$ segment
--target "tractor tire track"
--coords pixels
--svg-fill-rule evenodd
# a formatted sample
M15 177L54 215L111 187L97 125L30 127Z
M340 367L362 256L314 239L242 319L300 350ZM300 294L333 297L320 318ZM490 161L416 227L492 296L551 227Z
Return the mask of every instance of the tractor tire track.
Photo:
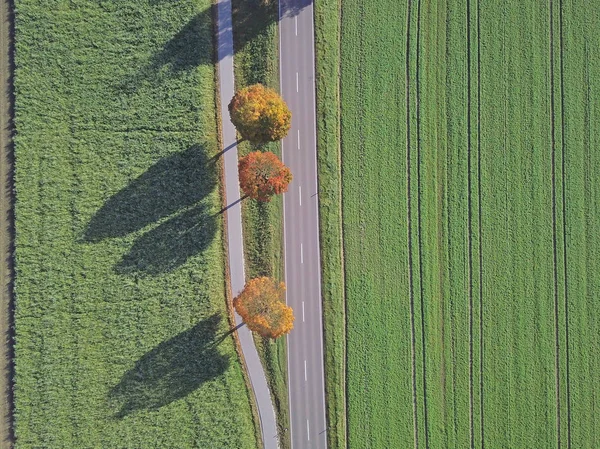
M413 414L414 432L414 445L415 449L419 449L418 426L417 399L416 370L416 340L414 302L413 267L411 223L412 223L411 192L411 150L410 111L410 60L411 6L412 0L407 0L406 64L405 68L406 88L406 125L407 135L406 158L407 212L408 255L408 274L411 328L412 381Z
M472 82L471 71L471 32L470 19L471 13L470 0L466 0L466 27L467 49L467 188L468 216L467 220L468 250L468 281L469 285L468 290L469 312L469 424L470 448L474 449L474 397L473 374L473 262L472 223L472 178L471 149L472 145L471 134L472 130L471 115L471 86Z
M567 418L567 448L571 449L571 417L570 376L569 331L568 281L568 277L567 239L566 234L567 230L566 211L566 149L565 126L565 104L564 71L564 43L563 20L563 0L559 0L559 46L560 68L560 87L561 109L561 162L562 190L562 203L563 257L564 297L565 331L565 378Z
M456 355L456 336L455 313L455 305L453 295L449 294L448 300L450 336L451 372L451 381L452 407L453 423L452 432L456 437L456 431L459 427L457 409L457 396L456 373L457 360ZM451 177L449 167L453 167L451 151L447 149L446 154L446 176L445 180L446 188L445 194L446 208L446 248L448 260L446 268L447 278L452 280L453 274L453 265L451 262L452 257L451 253L452 241L451 235L452 223L450 209L450 193ZM445 53L446 61L448 61L452 53L449 27L446 25L445 46ZM445 83L447 87L451 82L451 74L447 64ZM446 99L446 111L452 110L448 97ZM446 3L446 19L449 14L450 6Z
M479 359L480 419L480 430L481 448L484 449L485 445L484 440L484 405L483 364L484 345L483 332L483 280L482 217L481 158L481 56L480 45L481 39L480 16L480 1L477 0L476 5L477 50L477 178L478 186L477 190L478 200L478 247L479 253L478 257L479 267L479 348Z
M556 145L555 130L556 130L555 119L554 50L553 46L554 40L554 29L553 20L554 16L553 5L553 0L549 0L549 43L550 87L551 141L551 177L552 199L552 224L553 258L554 298L555 367L555 382L557 411L556 416L557 438L557 448L561 449L561 409L560 386L560 353L559 330L559 305L558 282L558 262L557 245L556 192Z
M417 167L417 221L418 243L419 257L418 255L419 271L420 300L422 361L423 403L424 413L424 425L425 447L429 449L427 391L426 366L425 316L424 311L423 263L422 222L421 200L422 192L421 169L422 164L421 159L420 111L420 79L419 72L421 36L421 1L417 0L416 54L415 65L416 69L415 78L416 93L415 98L416 127Z

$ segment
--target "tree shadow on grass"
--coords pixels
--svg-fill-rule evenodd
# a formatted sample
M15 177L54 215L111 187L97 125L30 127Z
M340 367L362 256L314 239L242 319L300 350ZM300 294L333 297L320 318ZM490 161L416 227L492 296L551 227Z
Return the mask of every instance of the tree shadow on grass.
M216 6L213 5L190 19L164 46L162 50L153 56L150 62L149 69L156 70L167 65L170 72L174 73L191 70L201 65L212 65L216 60L213 47L206 40L206 36L210 36L214 33L213 22L213 17L216 17Z
M232 21L228 21L224 4L212 5L194 16L178 30L150 60L147 66L140 71L146 74L142 78L152 78L152 73L164 69L172 75L191 70L201 65L212 65L224 57L232 55L230 46L222 36L232 32L232 23L236 25L234 44L235 50L239 51L263 33L265 29L278 20L278 1L266 3L262 0L244 0L244 8L237 8L234 3L232 10ZM311 4L313 0L303 0L292 2L285 0L281 1L281 16L294 16ZM177 8L177 2L170 0L149 0L150 5ZM215 36L214 45L207 40L207 36Z
M201 203L170 219L144 234L137 239L130 250L115 267L115 271L119 274L128 275L134 274L147 275L155 275L172 271L183 264L191 257L205 250L212 241L215 236L217 228L216 216L210 213L205 203Z
M301 0L293 4L287 0L282 0L280 12L277 0L266 4L261 0L245 0L232 3L232 21L227 16L224 3L210 6L194 16L179 28L165 44L144 64L132 75L124 78L115 89L115 95L134 94L144 83L153 87L168 86L172 79L192 73L199 65L212 65L227 57L262 39L266 29L278 20L279 14L284 17L292 17L311 4L313 0ZM150 5L166 9L179 7L175 0L149 0ZM231 31L235 32L233 45L226 37ZM260 76L254 82L265 82ZM235 27L232 31L232 22Z
M114 195L99 209L90 222L84 234L84 240L90 242L98 242L107 238L122 237L172 214L183 208L191 206L205 198L216 187L216 176L213 164L209 162L204 149L197 144L182 152L171 155L160 160L126 187Z
M228 356L220 353L217 346L223 339L217 340L216 336L221 318L219 314L214 314L187 330L162 343L142 356L136 363L134 367L125 373L118 384L110 390L108 397L110 403L120 409L114 416L120 419L139 410L156 410L177 400L185 397L206 382L218 378L228 369L230 361Z
M123 79L115 88L115 95L134 95L140 88L144 89L145 85L153 89L168 89L173 80L181 77L192 76L193 70L202 65L214 65L217 60L218 51L211 38L215 31L213 20L216 15L216 6L213 5L193 17L172 35L170 39L133 73ZM173 8L180 7L174 4ZM162 3L157 1L152 4Z
M169 79L191 71L201 65L212 65L249 45L256 39L260 39L265 30L278 19L280 13L282 17L292 17L298 15L300 11L312 4L313 0L295 0L293 4L288 0L282 0L279 10L277 1L265 2L261 0L244 0L234 4L232 10L233 22L227 18L225 4L212 5L194 16L177 31L173 35L156 54L151 57L147 64L143 65L135 75L126 78L116 89L116 94L133 93L145 82L155 85L167 84ZM148 0L150 5L162 8L180 8L176 0ZM234 49L224 35L232 32L232 23L235 25ZM216 36L212 42L208 36Z

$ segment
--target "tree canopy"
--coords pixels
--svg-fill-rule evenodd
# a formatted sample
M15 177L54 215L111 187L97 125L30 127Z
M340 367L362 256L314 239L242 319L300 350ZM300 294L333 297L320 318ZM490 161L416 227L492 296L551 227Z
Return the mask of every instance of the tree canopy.
M248 327L248 328L264 337L273 338L277 338L288 333L292 330L294 318L293 311L285 302L285 286L283 282L278 282L271 278L267 277L260 277L249 280L242 292L234 299L233 303L236 311L241 317Z
M258 151L250 153L239 160L239 172L240 186L245 195L262 202L268 202L273 195L286 192L289 184L293 178L291 172L288 167L283 164L276 155L270 152L263 152Z
M239 90L233 97L228 107L232 122L242 137L254 143L263 143L280 140L286 136L291 126L291 113L285 102L277 92L260 84L256 84Z

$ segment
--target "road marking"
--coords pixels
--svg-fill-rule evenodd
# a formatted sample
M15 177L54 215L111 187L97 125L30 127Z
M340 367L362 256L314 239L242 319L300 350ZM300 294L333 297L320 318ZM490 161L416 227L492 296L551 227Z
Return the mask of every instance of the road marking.
M296 73L296 89L298 93L299 91L299 75L297 71Z
M295 34L297 37L298 33L298 17L296 14L295 19Z
M301 186L299 186L299 202L301 207L302 203L301 200L302 195L301 190Z
M300 246L301 264L303 264L303 247L302 242Z
M315 82L315 55L314 57L315 42L314 29L312 21L306 24L310 31L303 39L306 39L310 45L310 54L311 52L310 64L311 76L308 82L313 84L311 87L313 114L312 115L312 122L316 119ZM288 382L292 379L293 370L291 368L295 359L301 355L290 350L290 339L286 339L288 354L293 355L288 357L287 363L288 369ZM287 67L284 63L284 58L282 58L279 65L280 69L280 85L283 85L283 80L290 71L293 73L293 67ZM301 407L293 407L291 411L292 418L289 429L290 436L293 442L294 432L301 431L293 426L293 415L300 412ZM324 377L321 373L316 380L320 384L322 408L325 411ZM279 36L279 46L280 54L287 50L283 45L282 40L283 33L281 32L285 25L286 21L282 20L279 24L280 31ZM321 273L320 268L316 271L318 280L317 287L320 297L321 291ZM318 356L316 362L320 373L324 372L323 365L323 358ZM315 149L317 138L316 133L312 133L312 128L308 135L305 134L305 138L314 139ZM316 213L316 227L318 231L318 219L319 215L318 206L318 201L314 201L314 205ZM321 354L323 354L323 337L322 332L319 332L318 338L320 345ZM307 418L307 433L308 445L310 445L310 437L309 422ZM317 155L317 151L311 152L310 158L314 158L315 165L316 167ZM317 305L317 309L322 315L322 305L319 301ZM283 5L286 1L278 0L279 7L281 12ZM285 270L286 278L289 281L287 268L290 264L285 263ZM291 396L292 398L291 389L288 389L288 400L292 403ZM319 235L317 231L316 237L317 249L319 246ZM289 149L284 144L282 147L282 154ZM325 414L323 414L323 428L326 428ZM318 182L315 176L315 187L314 192L317 191ZM285 242L286 226L284 226L284 248ZM317 265L320 266L320 260L317 256L316 261ZM286 302L288 299L288 293L286 290ZM315 424L320 427L322 424ZM312 13L312 4L310 7ZM298 35L296 28L296 37ZM309 413L314 412L311 409ZM286 207L284 200L284 208Z
M305 310L304 301L302 301L302 319L304 323L305 321Z
M300 131L298 128L298 149L300 149Z

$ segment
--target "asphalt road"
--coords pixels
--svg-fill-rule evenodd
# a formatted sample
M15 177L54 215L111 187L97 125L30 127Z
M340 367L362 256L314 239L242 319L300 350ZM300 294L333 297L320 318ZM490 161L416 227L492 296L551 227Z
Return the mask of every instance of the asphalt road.
M285 270L288 304L294 309L296 317L293 330L288 337L288 372L292 447L296 449L313 448L326 448L326 428L324 382L322 309L317 181L314 46L313 3L308 0L280 0L280 82L282 95L292 112L292 128L282 143L283 162L291 169L294 178L284 198Z
M245 277L240 196L238 169L237 138L235 129L230 120L227 106L234 94L233 47L231 0L219 0L217 5L218 23L217 41L218 47L219 90L221 109L223 155L226 209L226 227L228 247L228 259L231 293L234 298L242 291L245 284ZM264 449L275 449L279 447L277 433L276 419L269 388L265 376L250 330L245 326L236 331L241 347L246 368L257 404ZM242 323L241 318L235 313L236 324Z

